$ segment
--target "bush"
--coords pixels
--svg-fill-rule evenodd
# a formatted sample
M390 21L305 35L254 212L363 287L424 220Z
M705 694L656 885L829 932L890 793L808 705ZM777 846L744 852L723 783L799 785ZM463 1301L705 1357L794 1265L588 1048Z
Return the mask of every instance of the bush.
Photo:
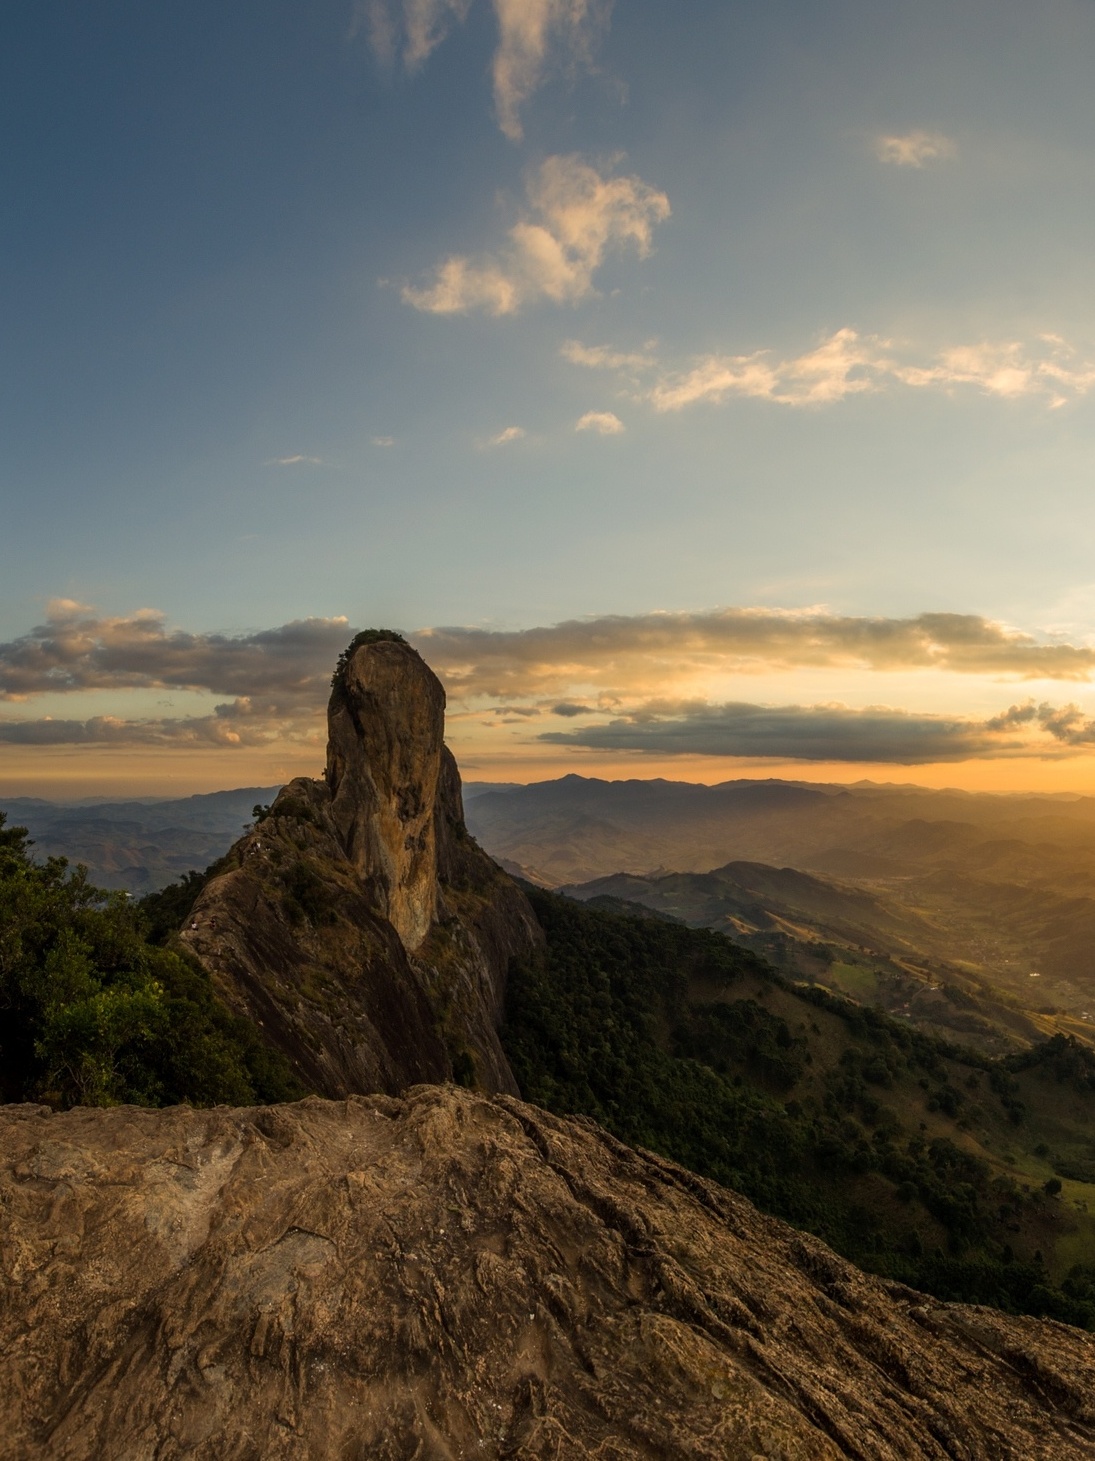
M183 953L152 944L146 936L147 918L123 893L108 894L89 885L84 868L70 872L64 858L34 863L25 828L9 828L0 812L0 1061L0 1095L5 1100L42 1100L57 1106L130 1102L146 1105L248 1103L289 1099L303 1094L282 1058L267 1049L252 1024L231 1013L217 1000L205 970ZM181 907L194 888L186 879L172 898ZM162 920L173 903L169 898L157 906Z

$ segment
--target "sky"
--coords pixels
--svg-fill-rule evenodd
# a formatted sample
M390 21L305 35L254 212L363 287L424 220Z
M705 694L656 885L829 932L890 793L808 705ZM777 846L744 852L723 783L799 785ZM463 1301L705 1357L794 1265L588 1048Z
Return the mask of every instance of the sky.
M626 0L191 0L184 6L42 0L4 14L0 98L0 795L165 795L274 782L321 769L327 687L336 655L359 627L398 628L441 674L449 696L449 738L468 779L528 781L562 774L899 781L994 790L1095 791L1095 103L1095 0L831 0L827 3Z

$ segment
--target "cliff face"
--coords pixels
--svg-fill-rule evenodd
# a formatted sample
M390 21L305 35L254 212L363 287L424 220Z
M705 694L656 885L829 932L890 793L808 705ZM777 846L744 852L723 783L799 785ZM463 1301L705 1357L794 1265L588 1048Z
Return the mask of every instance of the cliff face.
M509 960L536 947L542 935L522 893L470 838L465 828L457 768L443 741L445 696L440 683L413 649L393 637L361 645L340 665L330 703L327 769L322 780L298 779L282 790L267 816L232 848L225 872L207 884L181 934L183 941L210 971L225 1002L256 1020L310 1088L327 1097L374 1091L394 1093L416 1082L456 1079L489 1091L517 1091L497 1036Z
M629 1151L589 1123L558 1120L508 1097L485 1098L450 1086L384 1096L248 1110L0 1108L0 1347L0 1400L6 1461L100 1461L103 1457L214 1458L218 1461L455 1461L459 1457L743 1461L1070 1461L1095 1454L1095 1337L1061 1325L941 1302L861 1274L818 1242L759 1214L744 1200L651 1156Z
M331 818L347 856L370 891L373 903L396 930L409 952L418 950L438 917L437 825L438 795L443 747L445 696L439 680L411 649L395 641L381 641L353 654L337 678L329 709L329 736L326 780L331 793Z

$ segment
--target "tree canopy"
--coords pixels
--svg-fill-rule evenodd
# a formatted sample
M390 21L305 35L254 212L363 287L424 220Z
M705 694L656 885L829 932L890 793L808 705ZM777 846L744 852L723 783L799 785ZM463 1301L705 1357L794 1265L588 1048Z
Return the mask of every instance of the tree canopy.
M216 996L206 972L181 949L151 944L141 911L124 893L106 893L90 884L83 868L71 870L64 858L34 861L26 828L10 825L0 811L0 1086L4 1101L35 1100L61 1107L77 1104L242 1104L290 1099L302 1094L281 1057L266 1046L251 1023L230 1012Z

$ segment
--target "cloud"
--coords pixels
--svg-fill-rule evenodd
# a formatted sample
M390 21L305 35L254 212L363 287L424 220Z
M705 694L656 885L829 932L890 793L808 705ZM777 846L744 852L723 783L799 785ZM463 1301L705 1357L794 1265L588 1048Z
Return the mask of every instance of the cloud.
M1035 725L1061 744L1072 747L1080 747L1095 744L1095 720L1085 718L1080 708L1072 703L1058 707L1044 702L1038 705L1031 701L1010 709L986 723L990 728L1002 730L1021 725Z
M395 439L390 436L375 436L371 438L371 445L380 448L389 448L395 445Z
M875 337L862 337L855 331L845 327L813 349L791 359L773 363L765 350L746 356L708 356L682 374L664 376L649 392L649 399L657 412L676 411L698 402L720 403L729 395L756 397L787 405L825 405L879 387L878 376L890 367L884 343Z
M70 600L55 600L48 606L46 622L19 638L0 644L0 700L21 700L31 696L94 690L174 688L206 691L233 697L262 698L267 709L282 712L323 706L332 666L353 632L345 618L312 618L245 635L196 634L169 629L158 610L142 610L129 616L100 617L87 607Z
M1076 706L1055 712L1052 707L1017 707L990 721L917 713L885 707L852 709L840 704L816 706L769 706L739 702L717 705L693 702L674 705L651 705L604 723L566 731L542 732L536 739L556 745L659 755L693 755L913 765L1018 756L1053 757L1061 754L1060 742L1072 747L1095 740L1093 722L1084 722ZM1015 730L1030 723L1048 732L1057 745L1016 737ZM1064 734L1054 728L1062 720L1067 725Z
M26 746L117 746L249 749L289 741L301 744L322 744L322 723L314 719L306 726L296 719L265 716L254 720L248 706L231 705L218 706L213 716L129 719L103 715L83 721L46 717L35 719L0 719L0 744Z
M603 412L589 411L578 420L575 427L575 431L594 431L602 435L615 435L623 433L626 429L623 423L613 412Z
M917 130L901 135L881 135L875 139L875 155L881 162L894 165L921 169L931 162L953 158L957 153L957 146L953 140L942 134Z
M587 346L576 340L567 340L560 348L560 353L571 363L593 368L619 370L644 370L657 364L656 358L650 353L653 343L640 352L621 352L606 346Z
M897 671L921 669L1016 679L1086 682L1095 677L1095 647L1042 639L977 615L926 613L910 618L847 616L826 611L733 607L709 611L600 616L514 631L464 627L428 627L409 636L454 693L521 700L575 684L635 686L677 671L750 673L803 668ZM102 617L86 606L63 598L50 603L45 623L0 646L0 700L19 702L37 696L96 690L183 689L208 692L253 707L284 714L325 705L332 665L354 631L345 617L313 618L243 635L199 634L168 628L160 612L146 609L127 616Z
M526 435L525 429L516 425L512 425L505 428L493 437L489 438L488 445L493 446L503 445L523 439Z
M734 396L794 407L830 405L857 394L881 391L895 385L916 389L935 388L950 392L967 386L1004 400L1040 399L1055 409L1095 388L1095 363L1080 356L1076 348L1054 334L1042 334L1033 341L982 342L948 347L921 359L891 341L844 327L804 353L781 358L768 349L738 355L710 354L692 360L682 368L667 368L650 355L615 351L605 346L590 347L568 340L561 351L571 363L616 370L633 381L645 371L654 373L653 381L639 387L637 393L659 413L674 412L699 404L719 405Z
M1040 336L1039 348L1033 349L1018 342L988 343L956 347L943 351L935 362L925 367L899 366L893 369L894 377L912 387L973 385L987 394L1009 399L1048 395L1050 406L1057 408L1067 403L1070 396L1085 395L1095 384L1095 364L1079 360L1076 350L1055 336Z
M1042 640L976 615L929 613L905 619L835 615L824 611L785 611L755 608L728 608L702 613L655 613L633 616L603 616L518 631L439 627L420 631L411 637L454 695L512 697L566 693L573 686L592 685L627 690L683 673L743 673L800 668L832 668L886 671L926 669L1020 679L1089 680L1095 673L1095 647Z
M637 177L604 176L576 155L548 157L530 177L526 185L527 207L508 232L508 243L498 254L479 257L451 256L437 267L432 282L422 288L406 285L401 290L402 299L420 312L448 315L480 310L494 316L513 315L525 305L545 298L557 304L574 303L594 293L593 277L610 253L632 248L642 258L650 253L654 225L670 216L669 199Z
M401 4L388 0L359 0L351 27L351 37L364 32L375 55L385 65L394 64L398 54L408 72L417 70L446 37L454 26L465 21L472 0L402 0Z
M491 0L499 34L491 68L495 111L501 131L514 142L524 135L519 113L553 67L571 71L591 68L593 51L608 23L613 0ZM359 0L351 28L351 37L364 32L375 55L385 65L393 65L398 58L409 73L418 70L454 27L466 19L472 0Z
M459 704L491 701L488 713L526 724L540 713L595 722L546 737L600 749L901 762L963 759L968 756L1071 755L1095 745L1095 723L1076 705L1029 700L983 722L887 709L853 710L843 706L714 706L699 700L651 700L651 692L690 676L810 668L892 671L921 669L1002 678L1085 682L1095 678L1095 647L1047 641L975 615L926 613L907 620L842 616L827 612L734 608L708 612L605 616L519 631L456 627L426 629L410 636ZM172 630L154 609L110 618L70 599L52 602L44 623L0 646L0 696L14 712L0 719L0 746L260 747L279 742L320 745L332 666L354 631L346 618L313 618L236 636ZM222 698L210 711L188 716L44 717L14 711L37 697L167 689L195 691Z
M302 465L322 465L324 460L320 457L297 454L268 460L264 465L275 465L284 467Z
M612 0L493 0L499 28L499 44L493 60L492 73L496 113L501 130L510 140L520 141L523 133L519 110L538 88L552 55L562 55L572 67L591 65L593 45L607 25Z

